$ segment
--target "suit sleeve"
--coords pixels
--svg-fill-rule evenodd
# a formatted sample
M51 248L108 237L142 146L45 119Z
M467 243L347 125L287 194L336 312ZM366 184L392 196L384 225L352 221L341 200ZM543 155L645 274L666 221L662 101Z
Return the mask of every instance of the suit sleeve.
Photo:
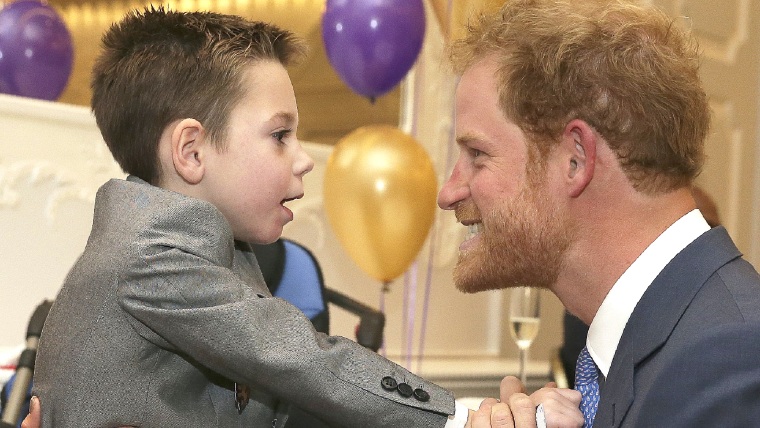
M724 428L755 426L760 420L760 322L722 325L703 335L671 360L663 371L669 375L658 378L645 399L640 420L636 421L635 426L700 427L720 427Z
M258 294L231 269L234 251L230 244L232 239L213 235L216 212L204 212L194 206L192 223L164 214L135 241L135 262L129 267L130 276L121 280L118 285L119 303L129 315L133 326L146 340L177 353L232 380L281 398L338 425L370 427L399 426L443 427L449 414L454 414L454 400L451 393L415 375L348 339L328 336L315 332L309 320L296 308L284 300ZM406 396L382 380L387 377L424 392Z

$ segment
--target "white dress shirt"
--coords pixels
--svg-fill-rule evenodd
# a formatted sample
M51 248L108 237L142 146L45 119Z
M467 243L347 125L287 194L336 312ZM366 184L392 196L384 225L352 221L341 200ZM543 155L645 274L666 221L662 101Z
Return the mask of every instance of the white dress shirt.
M694 209L675 222L644 250L640 256L634 261L615 283L601 305L590 326L587 338L587 345L589 352L602 374L607 377L615 353L624 329L635 307L648 287L671 260L687 246L710 228L698 209Z
M469 409L463 404L455 400L455 413L453 416L449 416L448 420L444 427L445 428L464 428L466 424L469 413Z

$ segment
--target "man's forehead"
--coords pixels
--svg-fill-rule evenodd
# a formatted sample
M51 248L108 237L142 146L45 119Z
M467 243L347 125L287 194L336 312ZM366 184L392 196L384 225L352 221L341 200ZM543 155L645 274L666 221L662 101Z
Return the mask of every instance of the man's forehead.
M464 70L460 79L460 87L464 82L464 85L475 84L495 83L497 74L499 69L498 63L494 55L476 60Z

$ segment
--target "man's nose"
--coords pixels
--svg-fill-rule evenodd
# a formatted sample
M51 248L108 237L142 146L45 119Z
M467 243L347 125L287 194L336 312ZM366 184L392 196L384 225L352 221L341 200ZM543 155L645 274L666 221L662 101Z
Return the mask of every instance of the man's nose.
M439 192L437 201L440 208L446 210L453 210L459 202L469 197L469 187L463 179L459 169L455 167L451 175L443 185Z

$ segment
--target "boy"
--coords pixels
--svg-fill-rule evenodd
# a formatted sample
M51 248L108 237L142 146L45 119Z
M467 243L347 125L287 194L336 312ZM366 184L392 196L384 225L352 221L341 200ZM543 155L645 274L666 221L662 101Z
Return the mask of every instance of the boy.
M92 231L87 246L67 278L48 317L39 350L34 384L42 406L42 426L243 427L283 427L290 402L333 425L354 427L411 426L438 427L463 426L468 413L458 406L459 421L448 422L456 407L451 393L418 377L347 339L316 334L307 318L285 301L271 298L247 242L267 243L276 240L293 215L285 203L303 196L302 178L314 165L295 138L299 112L285 65L303 53L303 48L293 35L270 25L212 13L181 13L152 8L130 14L103 36L104 51L94 66L92 104L97 123L111 152L129 178L107 182L97 193Z

